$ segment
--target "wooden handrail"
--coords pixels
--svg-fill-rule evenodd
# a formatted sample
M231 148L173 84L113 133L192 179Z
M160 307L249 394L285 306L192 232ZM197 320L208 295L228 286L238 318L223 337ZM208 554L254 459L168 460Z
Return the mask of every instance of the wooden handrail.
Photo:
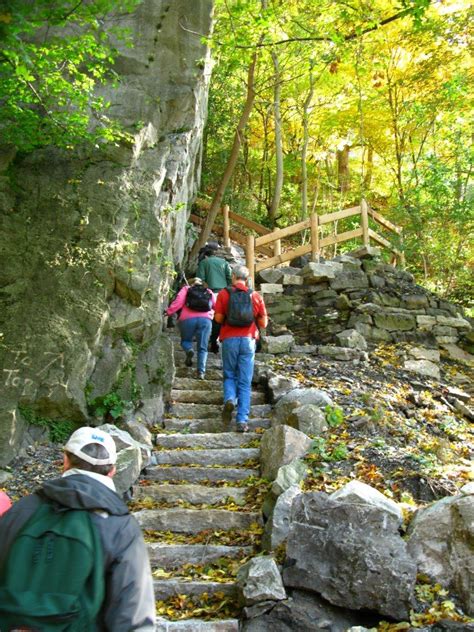
M402 228L394 224L368 206L363 198L360 205L334 212L321 215L313 213L310 217L291 226L271 231L270 229L232 211L226 205L222 210L224 219L223 226L214 225L215 232L224 235L224 245L230 245L230 238L244 246L246 250L246 260L253 283L256 272L285 263L299 256L310 254L313 261L319 261L321 248L362 237L364 245L369 246L371 239L386 248L396 256L403 266L405 261L404 254L392 246L389 241L370 228L369 223L370 218L386 229L401 236ZM320 226L354 216L360 216L360 227L337 235L332 235L325 237L320 236ZM312 232L310 243L282 252L281 247L281 240L308 229ZM230 229L230 219L258 234L257 238L251 234L245 236ZM255 263L255 252L259 252L269 257L263 261ZM191 215L191 220L198 224L203 224L205 220L195 215Z
M398 234L402 234L402 228L394 224L375 211L369 207L368 210L369 215L377 222L389 230Z
M229 218L244 226L253 230L261 235L265 235L272 232L269 229L249 219L234 212L229 210Z
M318 216L318 221L320 225L321 225L342 219L360 214L360 206L355 206L357 207L353 207L332 213L324 214Z
M291 226L286 228L278 229L266 235L260 237L256 239L256 245L264 245L272 242L292 235L297 233L310 227L310 219L307 219Z

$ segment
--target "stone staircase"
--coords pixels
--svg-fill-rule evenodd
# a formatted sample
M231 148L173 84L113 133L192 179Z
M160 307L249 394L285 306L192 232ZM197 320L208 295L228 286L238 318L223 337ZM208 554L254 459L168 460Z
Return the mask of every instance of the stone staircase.
M218 603L227 604L235 616L238 611L234 573L242 561L256 553L262 522L260 507L249 506L248 495L259 476L259 434L251 430L270 427L270 406L265 403L264 393L256 391L252 393L250 432L245 434L235 432L235 427L224 428L222 420L222 371L220 357L209 354L205 381L195 379L196 367L184 367L184 355L179 346L179 338L173 336L176 374L171 393L171 405L164 421L164 430L155 436L156 450L153 455L153 465L147 468L146 479L141 481L134 498L134 514L144 530L155 580L155 594L162 613L169 604L179 614L180 604L193 603L199 607ZM207 621L195 618L172 621L160 614L156 632L233 632L239 629L238 618L226 618ZM233 569L230 574L223 571L218 582L209 570L229 569Z

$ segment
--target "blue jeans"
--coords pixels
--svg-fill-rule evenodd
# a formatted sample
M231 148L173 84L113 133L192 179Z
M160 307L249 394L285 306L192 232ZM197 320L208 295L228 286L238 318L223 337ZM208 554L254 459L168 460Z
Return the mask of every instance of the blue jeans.
M198 372L205 373L208 353L208 346L212 323L211 319L204 317L195 317L179 321L179 327L181 335L181 346L185 352L193 349L193 338L196 337L197 347L197 368Z
M233 337L224 339L222 343L223 380L224 402L230 400L237 403L236 419L237 423L243 423L247 422L250 410L251 394L251 387L254 368L255 350L255 340L248 337Z

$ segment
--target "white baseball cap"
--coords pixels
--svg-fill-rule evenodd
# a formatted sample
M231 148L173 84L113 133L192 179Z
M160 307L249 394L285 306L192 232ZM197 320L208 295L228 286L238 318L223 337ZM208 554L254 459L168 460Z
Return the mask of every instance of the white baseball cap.
M89 427L85 426L80 428L73 433L70 437L64 448L68 452L72 453L87 462L93 465L111 465L115 464L117 459L116 446L114 441L111 435L97 428ZM106 450L109 456L101 459L93 457L82 451L84 447L91 444L95 444L102 445Z

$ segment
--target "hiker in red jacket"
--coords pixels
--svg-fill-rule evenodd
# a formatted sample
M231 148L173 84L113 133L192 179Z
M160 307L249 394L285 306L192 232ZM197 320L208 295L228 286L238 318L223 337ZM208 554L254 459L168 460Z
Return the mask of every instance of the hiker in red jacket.
M222 347L224 406L222 418L226 425L230 422L233 410L237 405L236 420L238 432L248 432L249 428L247 423L250 410L251 392L251 386L253 375L256 344L256 340L259 336L259 328L266 328L268 321L266 309L263 299L259 294L248 288L249 271L247 267L239 265L234 267L232 275L232 287L230 291L226 288L220 291L217 298L215 313L215 320L222 325L220 332Z

